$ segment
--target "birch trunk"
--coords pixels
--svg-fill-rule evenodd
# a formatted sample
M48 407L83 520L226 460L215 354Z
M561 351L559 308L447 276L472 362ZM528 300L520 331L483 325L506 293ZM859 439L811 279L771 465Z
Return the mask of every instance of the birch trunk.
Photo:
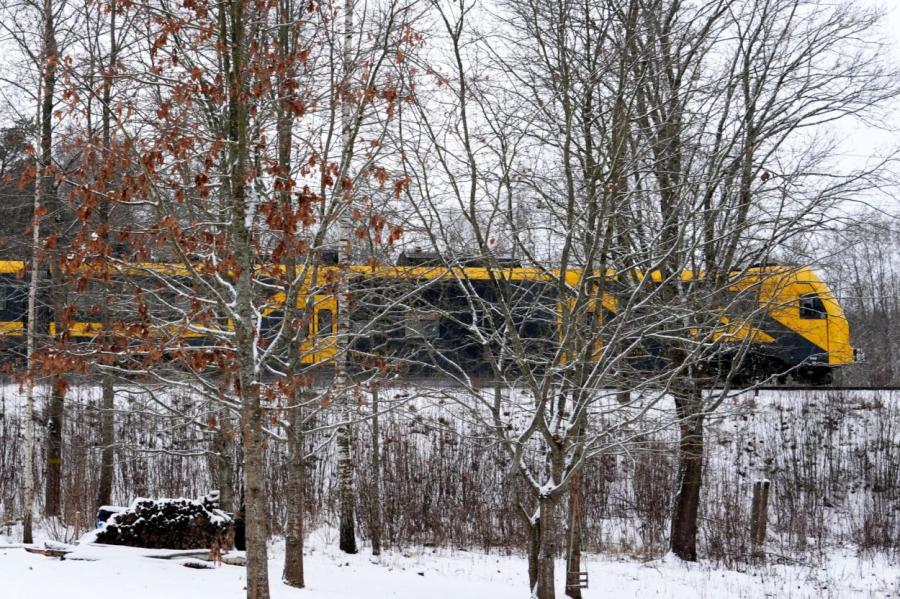
M372 524L371 528L372 556L381 556L382 544L382 511L381 507L382 497L381 454L379 412L380 408L379 393L376 387L372 392L372 408L373 412L372 425L372 483L371 510Z
M32 229L32 254L29 272L30 276L27 313L26 348L27 363L25 427L25 465L23 499L23 543L33 543L33 535L34 471L34 392L36 371L34 360L36 325L36 307L40 265L38 256L40 236L40 195L41 179L40 161L38 161L36 178Z
M339 534L339 548L346 553L356 553L354 492L353 485L351 422L352 418L348 366L347 337L349 333L348 278L347 272L343 271L337 296L338 312L337 318L338 328L337 332L340 345L336 359L335 385L340 396L341 424L336 434L340 513ZM352 247L353 237L349 191L345 190L342 182L348 170L351 157L351 110L349 98L345 97L341 101L342 151L342 173L336 191L338 201L347 203L340 207L340 223L339 264L343 267L349 265L353 256ZM351 55L352 51L353 0L345 0L344 9L343 72L343 85L349 86L352 67Z
M53 99L55 84L57 48L51 0L44 0L42 10L44 23L40 87L38 91L38 113L36 119L40 133L38 157L36 161L34 206L32 228L32 253L31 260L26 338L27 367L26 410L25 486L23 494L23 540L27 543L33 543L33 510L35 489L34 470L34 388L36 369L34 353L37 318L37 299L40 276L40 222L45 203L45 196L50 183L48 171L52 155L52 123Z

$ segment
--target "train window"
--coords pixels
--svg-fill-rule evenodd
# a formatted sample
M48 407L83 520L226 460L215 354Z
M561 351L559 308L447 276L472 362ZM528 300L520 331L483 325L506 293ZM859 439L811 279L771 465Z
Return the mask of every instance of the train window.
M7 300L8 296L12 295L10 288L4 285L0 285L0 311L5 311L7 307Z
M822 300L816 293L811 293L802 295L799 300L799 310L801 319L824 319L828 317Z
M332 334L333 314L330 309L320 309L317 313L317 328L319 336L329 336Z

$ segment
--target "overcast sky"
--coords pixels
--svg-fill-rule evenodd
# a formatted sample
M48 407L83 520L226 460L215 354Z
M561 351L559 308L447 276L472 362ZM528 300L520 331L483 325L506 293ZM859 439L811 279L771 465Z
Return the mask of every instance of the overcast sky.
M869 126L848 120L842 123L832 131L839 143L839 152L846 160L846 166L851 168L862 165L871 160L873 156L884 156L900 148L900 98L897 98L886 113L884 122ZM889 54L886 59L896 67L900 67L900 0L842 0L863 7L879 7L887 12L880 31L873 33L873 37L882 36L888 40L890 45ZM885 211L900 217L900 159L893 170L895 185L876 197L866 198L872 203ZM0 44L0 70L7 72L14 55L7 46ZM6 110L0 110L0 124L11 116ZM825 4L835 0L819 0Z
M847 121L840 131L844 137L841 150L850 162L860 164L874 155L884 155L900 148L900 97L893 104L882 127L866 127ZM876 35L884 35L890 43L890 54L886 59L896 67L900 67L900 0L851 0L863 5L875 6L885 9L887 13L881 32L872 32ZM900 217L900 162L893 170L895 185L870 200L872 204L884 211Z

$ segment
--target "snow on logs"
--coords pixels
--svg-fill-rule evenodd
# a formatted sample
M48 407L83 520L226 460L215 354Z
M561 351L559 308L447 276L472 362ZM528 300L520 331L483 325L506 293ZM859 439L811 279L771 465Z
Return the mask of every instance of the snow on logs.
M233 525L233 518L207 501L184 499L151 499L139 498L127 509L111 516L105 527L97 533L96 542L108 544L160 549L195 549L221 546L228 537Z

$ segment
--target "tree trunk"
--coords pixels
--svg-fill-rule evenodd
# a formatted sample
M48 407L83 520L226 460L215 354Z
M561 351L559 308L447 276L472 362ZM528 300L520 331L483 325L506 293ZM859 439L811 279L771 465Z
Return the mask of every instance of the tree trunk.
M47 444L47 465L45 483L45 513L49 516L59 515L60 508L62 451L63 447L62 431L64 416L64 401L68 385L65 372L54 372L51 379L50 396L48 404ZM62 316L65 306L65 298L63 274L56 257L51 256L50 261L51 284L50 303L54 318L56 337L60 338L65 326Z
M235 478L234 431L231 425L230 413L227 408L222 408L217 416L218 425L213 442L213 450L215 454L215 480L220 496L219 502L222 510L233 513L239 508L235 501L234 484Z
M302 394L298 391L296 395L297 401L288 435L287 494L288 492L285 558L283 581L290 586L301 588L305 587L303 553L304 539L305 475L303 413L301 406Z
M68 385L65 373L55 369L50 379L49 397L47 403L46 467L44 484L45 500L44 513L48 516L58 516L60 512L61 482L61 471L63 444L62 432L64 421L65 396ZM57 256L52 254L48 258L50 274L49 306L52 313L56 340L61 340L65 325L62 316L65 306L65 286L62 273ZM45 193L44 207L50 207L51 200L55 200L53 195ZM57 221L52 231L56 235L59 230L59 222ZM53 201L54 207L58 210L58 202Z
M44 0L42 8L43 32L41 62L41 84L38 95L38 111L36 119L40 133L39 145L40 149L36 162L34 204L32 226L31 261L26 339L27 364L26 417L25 482L23 492L23 539L25 543L33 543L33 509L35 489L34 472L34 381L37 371L34 358L37 312L37 297L40 278L40 231L41 213L46 203L45 197L52 182L49 171L52 155L52 120L57 56L57 47L51 0Z
M99 486L96 507L112 504L112 490L114 474L114 445L115 441L114 420L115 409L114 400L114 388L112 378L108 375L103 375L101 380L102 388L100 423L100 434L101 456Z
M225 197L229 201L231 237L238 274L235 283L235 346L241 410L244 456L245 525L247 545L246 599L269 599L267 543L268 537L265 485L265 442L264 419L256 359L257 334L253 296L253 281L256 250L248 220L250 200L246 188L250 146L248 105L245 98L251 65L246 64L245 50L250 36L245 37L245 24L257 22L246 11L242 0L231 0L227 5L231 36L224 45L228 50L228 106L229 167L228 174L230 193Z
M62 432L64 420L64 400L66 392L66 380L62 377L57 377L53 386L48 409L46 449L47 457L47 465L45 481L45 515L50 516L59 516L61 512L61 483L62 447L63 443Z
M296 379L298 371L302 370L301 340L289 334L288 347L290 376L293 380L293 408L287 430L288 459L287 464L287 510L285 558L282 579L288 585L299 588L305 587L303 550L304 546L305 478L306 474L304 452L305 424L303 388ZM279 22L277 44L280 59L286 65L284 70L279 72L279 94L283 100L277 105L277 136L281 186L279 195L283 211L293 214L291 166L292 160L294 114L290 104L294 93L290 85L296 74L292 60L295 50L290 31L295 16L292 11L292 3L278 2L277 13ZM285 322L294 322L297 315L296 283L299 274L297 264L299 249L294 231L286 226L282 233L282 243L286 249L284 265L286 277L284 288L285 303L284 314Z
M529 587L534 593L537 588L541 538L541 527L540 516L536 515L533 519L526 519L529 536L528 553L528 563Z
M115 392L112 376L104 371L100 373L102 390L101 405L101 453L100 476L97 500L97 507L112 504L112 491L114 475L114 454L115 432L114 426ZM112 109L111 104L113 73L116 67L118 49L117 34L117 6L115 0L110 3L109 40L109 55L103 78L102 137L105 151L110 153L112 144L111 135ZM110 351L112 346L109 285L101 281L100 321L102 328L101 351ZM110 213L111 207L109 202L102 202L98 208L99 230L105 246L109 247L111 242L110 233Z
M23 543L33 543L33 522L34 486L34 397L35 379L37 375L34 355L37 323L37 296L40 279L39 245L40 237L41 177L39 161L36 179L32 228L32 254L29 272L29 285L26 332L26 354L27 358L25 424L25 452L23 500Z
M554 569L556 556L558 552L557 537L554 525L555 509L556 509L555 500L548 498L541 498L539 504L540 508L539 544L537 566L537 577L536 584L533 588L533 596L537 599L555 599L555 590Z
M372 394L372 407L373 411L372 428L372 477L371 510L372 524L371 528L372 550L372 556L380 556L382 547L382 511L381 507L382 497L381 455L379 411L380 410L378 389L374 388Z
M236 515L240 507L235 500L234 490L236 473L234 431L229 410L223 407L219 409L216 417L217 425L212 444L213 455L212 472L213 480L219 492L219 505L222 510ZM235 525L223 542L225 550L236 546L236 541L237 526Z
M25 464L23 498L23 543L33 543L33 524L34 484L34 384L33 379L35 375L30 371L27 376L28 380L26 393L25 432ZM31 361L30 357L33 351L33 332L28 335L28 346L29 364ZM29 319L29 328L33 325ZM29 298L30 305L34 302Z
M340 515L339 532L339 548L346 553L355 554L358 550L356 543L355 530L352 459L351 449L350 416L349 409L345 407L342 411L342 417L346 420L337 431L338 471Z
M350 329L349 322L348 288L347 273L343 271L337 296L337 308L338 338L343 341L336 360L336 385L341 396L340 403L342 423L337 431L337 459L340 513L339 548L346 553L356 553L353 476L350 397L348 365L347 338ZM343 97L341 117L342 139L342 172L336 190L337 201L347 203L340 208L339 225L340 230L339 261L341 265L348 265L352 261L353 227L350 212L350 189L344 190L343 181L352 156L351 139L351 114L349 100ZM343 74L343 85L349 85L352 68L351 55L354 0L345 0L344 7Z
M687 561L697 561L696 543L698 527L698 516L702 475L704 442L703 419L699 391L693 391L691 396L676 398L676 408L680 422L679 462L676 492L671 522L670 549L678 557Z
M262 411L259 401L258 387L255 392L246 394L244 398L245 407L244 416L247 421L244 448L244 479L246 508L245 523L247 546L247 599L269 599L267 546L268 538L267 515L265 491L264 438L262 419Z
M581 472L579 471L572 476L570 483L568 534L567 535L566 583L565 594L574 599L581 599L582 595L580 586L569 586L574 582L573 573L581 572L582 530L583 517L582 510Z

